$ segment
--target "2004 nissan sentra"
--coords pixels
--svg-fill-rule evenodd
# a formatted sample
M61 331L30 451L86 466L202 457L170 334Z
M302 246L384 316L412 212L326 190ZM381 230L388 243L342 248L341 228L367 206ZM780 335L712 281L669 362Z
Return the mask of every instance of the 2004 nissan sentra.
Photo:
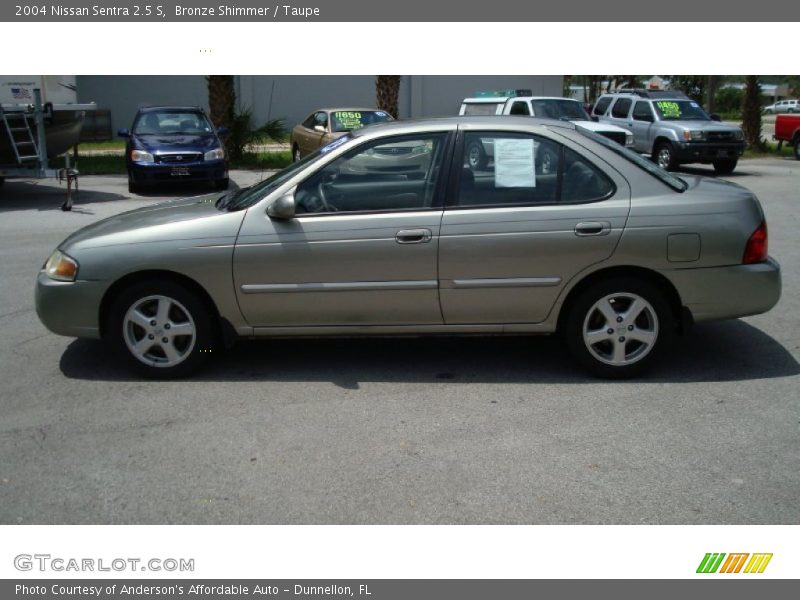
M652 362L670 334L688 323L763 313L777 304L781 289L780 268L767 254L767 228L761 206L753 193L735 184L697 176L676 177L613 142L564 122L512 117L460 117L372 126L348 134L255 186L227 193L168 202L115 216L81 229L61 243L39 273L36 289L37 312L48 329L61 335L105 339L135 368L156 377L185 375L202 364L212 350L240 337L280 336L562 333L577 362L598 376L631 377ZM472 169L464 150L477 142L493 149L491 162ZM545 170L539 157L550 157Z

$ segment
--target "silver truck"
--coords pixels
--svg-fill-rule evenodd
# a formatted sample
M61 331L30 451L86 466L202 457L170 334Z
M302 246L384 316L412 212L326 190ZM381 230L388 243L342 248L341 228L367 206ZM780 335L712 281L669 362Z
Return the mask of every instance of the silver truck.
M649 155L662 168L673 170L686 163L698 163L713 164L715 171L721 175L733 172L745 147L742 129L738 126L723 124L715 117L709 116L698 103L680 92L656 90L630 90L622 92L601 95L592 110L592 115L601 122L623 127L633 134L635 151Z

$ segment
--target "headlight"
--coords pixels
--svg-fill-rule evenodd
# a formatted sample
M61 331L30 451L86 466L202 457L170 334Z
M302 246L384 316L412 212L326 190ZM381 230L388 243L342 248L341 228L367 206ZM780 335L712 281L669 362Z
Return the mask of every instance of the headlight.
M220 160L224 159L225 155L223 148L217 148L212 150L205 153L204 158L205 161Z
M77 261L56 249L44 265L44 269L48 277L55 280L62 281L75 281L78 270L78 265Z
M684 139L687 141L701 141L705 139L705 133L701 130L695 130L691 131L684 131Z
M629 147L634 145L634 137L632 133L630 132L626 132L625 141L625 147Z
M152 154L148 152L141 150L131 150L131 160L135 162L154 163L154 158Z

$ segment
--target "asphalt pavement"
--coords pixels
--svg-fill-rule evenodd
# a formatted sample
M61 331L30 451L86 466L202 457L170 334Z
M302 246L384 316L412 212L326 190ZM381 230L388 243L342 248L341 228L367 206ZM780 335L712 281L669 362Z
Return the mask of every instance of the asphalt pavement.
M780 304L766 315L695 327L668 352L657 368L636 382L596 381L576 369L556 339L546 337L495 337L241 342L195 379L172 382L139 381L109 358L101 343L57 337L40 325L32 305L35 274L54 247L72 231L106 216L185 193L182 189L131 198L122 177L85 177L73 212L58 211L64 189L54 182L5 182L0 198L0 524L127 523L254 523L791 524L800 523L800 216L800 161L771 158L742 161L730 179L755 190L762 201L770 227L770 251L783 265L784 291ZM264 174L235 171L233 181L245 186ZM691 172L713 173L703 166Z

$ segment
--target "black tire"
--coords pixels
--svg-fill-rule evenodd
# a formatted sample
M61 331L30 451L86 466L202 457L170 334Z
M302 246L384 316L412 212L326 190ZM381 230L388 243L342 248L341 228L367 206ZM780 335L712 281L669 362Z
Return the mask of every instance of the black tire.
M470 169L475 170L480 170L485 169L488 163L488 158L481 142L476 140L469 145L466 151L466 161Z
M738 159L721 159L712 162L716 173L721 175L728 174L732 173L735 169L738 163Z
M211 312L204 301L184 286L169 280L153 280L135 283L121 292L114 300L109 311L105 329L105 338L115 353L133 370L143 376L154 379L167 379L184 377L201 368L219 347L218 330L215 326ZM148 324L157 323L154 327L146 329L129 321L126 317L128 311L138 305L140 313L153 318ZM171 300L171 307L166 323L158 323L156 311L161 297ZM127 343L144 342L146 338L154 340L141 359L136 356ZM188 324L193 326L193 337L179 335L173 338L163 337L173 335L167 330ZM161 349L170 344L179 358L171 367L168 355ZM166 344L160 342L168 339Z
M128 192L134 194L139 194L143 192L143 187L141 184L134 182L129 176L128 181Z
M667 170L675 170L678 168L679 164L674 148L671 142L667 141L661 141L656 146L653 153L652 160L658 165Z
M674 319L668 303L660 289L647 281L634 278L620 277L601 281L582 292L568 308L562 332L571 354L582 367L597 377L612 379L623 379L637 376L652 365L664 347L674 335ZM644 309L638 313L632 324L624 320L625 313L630 309L634 298L644 299ZM615 316L613 326L609 325L608 321L596 307L607 298L612 298L607 305ZM599 334L598 341L590 345L584 338L584 326L589 333ZM624 355L623 362L614 365L614 348L622 347ZM626 336L652 335L652 343L646 343ZM631 333L630 327L637 333Z
M295 144L292 149L292 162L297 162L301 159L299 147Z
M1 177L0 178L0 187L2 187L5 182L5 178Z
M228 189L229 183L229 178L222 178L224 179L215 180L213 186L216 191L223 191Z
M795 138L793 148L794 155L795 159L800 160L800 136L799 136Z

